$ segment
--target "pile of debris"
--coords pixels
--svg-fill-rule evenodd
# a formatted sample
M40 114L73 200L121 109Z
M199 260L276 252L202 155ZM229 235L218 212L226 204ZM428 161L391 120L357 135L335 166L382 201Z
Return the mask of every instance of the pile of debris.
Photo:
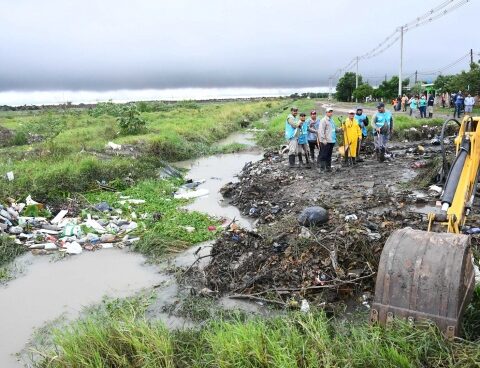
M36 254L44 254L58 251L70 254L78 254L85 250L91 251L99 249L117 247L122 248L130 245L140 239L132 234L138 226L137 222L122 218L122 210L112 208L104 201L92 207L98 215L92 215L87 211L83 211L83 217L68 217L69 210L60 210L53 219L49 220L44 214L48 214L43 204L36 202L29 196L24 203L16 203L11 199L8 206L0 205L0 234L9 236L15 239L15 243L26 248ZM128 197L120 197L122 203L140 204L145 202L142 200L132 199ZM129 215L133 218L134 213Z
M286 305L293 299L306 299L319 305L345 299L360 298L362 303L367 304L373 290L380 255L387 238L394 230L408 226L419 229L426 229L425 205L438 199L440 187L422 191L404 184L426 169L420 167L413 172L411 165L420 157L427 160L425 152L404 154L395 159L395 163L379 163L373 159L352 168L337 168L333 174L320 174L315 170L304 168L289 171L284 155L270 151L262 160L245 166L236 183L228 183L221 192L247 216L256 218L255 229L251 232L232 224L213 245L210 264L203 271L207 287L218 294ZM308 223L302 215L310 207L328 211L328 219L321 211L318 224ZM402 144L399 149L407 151L411 145Z

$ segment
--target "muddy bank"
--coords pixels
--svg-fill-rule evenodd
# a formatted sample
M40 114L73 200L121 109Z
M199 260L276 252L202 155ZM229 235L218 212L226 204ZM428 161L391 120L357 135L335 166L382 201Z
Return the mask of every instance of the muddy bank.
M243 215L255 219L256 231L245 231L234 223L213 246L210 263L204 271L206 285L220 295L227 295L286 306L292 303L297 305L303 297L318 306L323 306L340 301L354 300L367 306L372 296L378 262L384 243L393 230L408 226L420 229L426 229L426 212L435 206L438 193L428 191L424 188L413 187L408 183L424 170L430 160L438 155L438 148L427 141L408 143L395 143L391 149L392 159L381 164L369 155L364 162L351 167L341 167L338 161L334 163L334 172L322 175L315 169L288 169L287 157L275 152L269 152L259 162L246 165L239 176L239 182L227 184L222 191L240 210ZM305 227L299 224L297 217L303 209L311 206L320 206L328 210L329 218L327 223Z

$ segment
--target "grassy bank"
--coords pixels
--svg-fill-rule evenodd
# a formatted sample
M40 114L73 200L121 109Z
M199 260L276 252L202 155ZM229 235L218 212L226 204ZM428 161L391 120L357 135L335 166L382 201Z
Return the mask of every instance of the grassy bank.
M412 327L399 321L390 329L368 326L363 317L356 323L330 319L321 311L306 314L290 312L283 316L270 318L248 317L242 313L226 313L223 318L205 321L200 328L169 331L161 322L147 321L144 317L145 303L136 300L110 303L98 309L82 320L53 332L54 347L41 351L44 359L38 366L45 367L266 367L472 367L480 365L480 343L461 340L448 343L433 326Z
M8 134L2 135L0 154L9 158L0 164L0 176L12 170L16 179L11 182L0 179L0 197L10 196L20 198L30 194L44 202L61 197L66 197L75 192L83 192L96 187L96 181L119 184L155 177L157 169L167 161L181 160L224 151L239 150L239 146L217 147L214 143L235 131L260 119L265 112L276 113L289 101L277 99L243 102L208 103L182 102L174 104L150 103L139 103L140 116L146 123L146 127L138 134L121 134L116 120L121 112L119 106L112 104L102 104L91 110L57 110L26 112L9 112L0 114L0 127L8 130ZM110 140L125 147L120 153L106 151L105 146Z

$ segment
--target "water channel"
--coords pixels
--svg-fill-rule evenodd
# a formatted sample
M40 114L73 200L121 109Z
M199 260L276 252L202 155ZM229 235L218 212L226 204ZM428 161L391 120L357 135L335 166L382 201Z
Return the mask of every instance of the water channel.
M176 295L178 289L173 277L161 272L162 266L147 265L146 260L142 255L123 249L107 249L94 252L87 252L61 260L55 260L49 256L24 255L15 261L18 268L22 270L16 278L4 286L0 286L0 325L2 329L0 336L0 367L4 368L19 367L30 364L20 361L16 355L27 345L35 330L60 317L70 319L76 318L84 307L101 302L103 297L125 297L160 284L166 285L157 292L158 305L163 305ZM237 208L229 205L222 200L219 190L224 184L235 180L235 176L247 162L259 160L263 154L254 147L251 133L236 133L217 144L241 143L251 147L247 152L224 154L176 163L176 166L189 169L187 176L194 179L206 179L201 187L209 190L209 194L195 199L187 208L207 213L213 216L238 220L243 226L251 227L251 221L242 217ZM170 260L176 265L185 267L195 260L194 251L200 246L198 245ZM162 318L169 326L174 327L185 323L165 314L155 313L155 318Z

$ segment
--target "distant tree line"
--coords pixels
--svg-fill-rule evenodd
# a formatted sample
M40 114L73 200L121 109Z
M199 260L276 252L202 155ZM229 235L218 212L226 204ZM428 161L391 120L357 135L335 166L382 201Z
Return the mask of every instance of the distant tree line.
M367 83L364 83L361 74L359 77L358 88L356 88L356 77L354 72L346 72L339 80L336 87L336 98L340 101L350 102L356 99L363 102L366 98L390 100L398 96L398 76L394 76L388 80L383 81L379 86L375 88ZM480 95L480 64L475 62L470 65L470 70L461 72L453 75L439 75L434 82L434 90L440 93L445 92L467 91L474 95ZM420 81L408 89L408 93L413 94L419 94L423 92L422 81ZM410 84L410 80L408 78L402 81L404 88Z
M295 93L291 94L289 97L294 99L303 98L327 98L329 94L330 93L320 93L309 92L305 93L301 93L303 94Z

